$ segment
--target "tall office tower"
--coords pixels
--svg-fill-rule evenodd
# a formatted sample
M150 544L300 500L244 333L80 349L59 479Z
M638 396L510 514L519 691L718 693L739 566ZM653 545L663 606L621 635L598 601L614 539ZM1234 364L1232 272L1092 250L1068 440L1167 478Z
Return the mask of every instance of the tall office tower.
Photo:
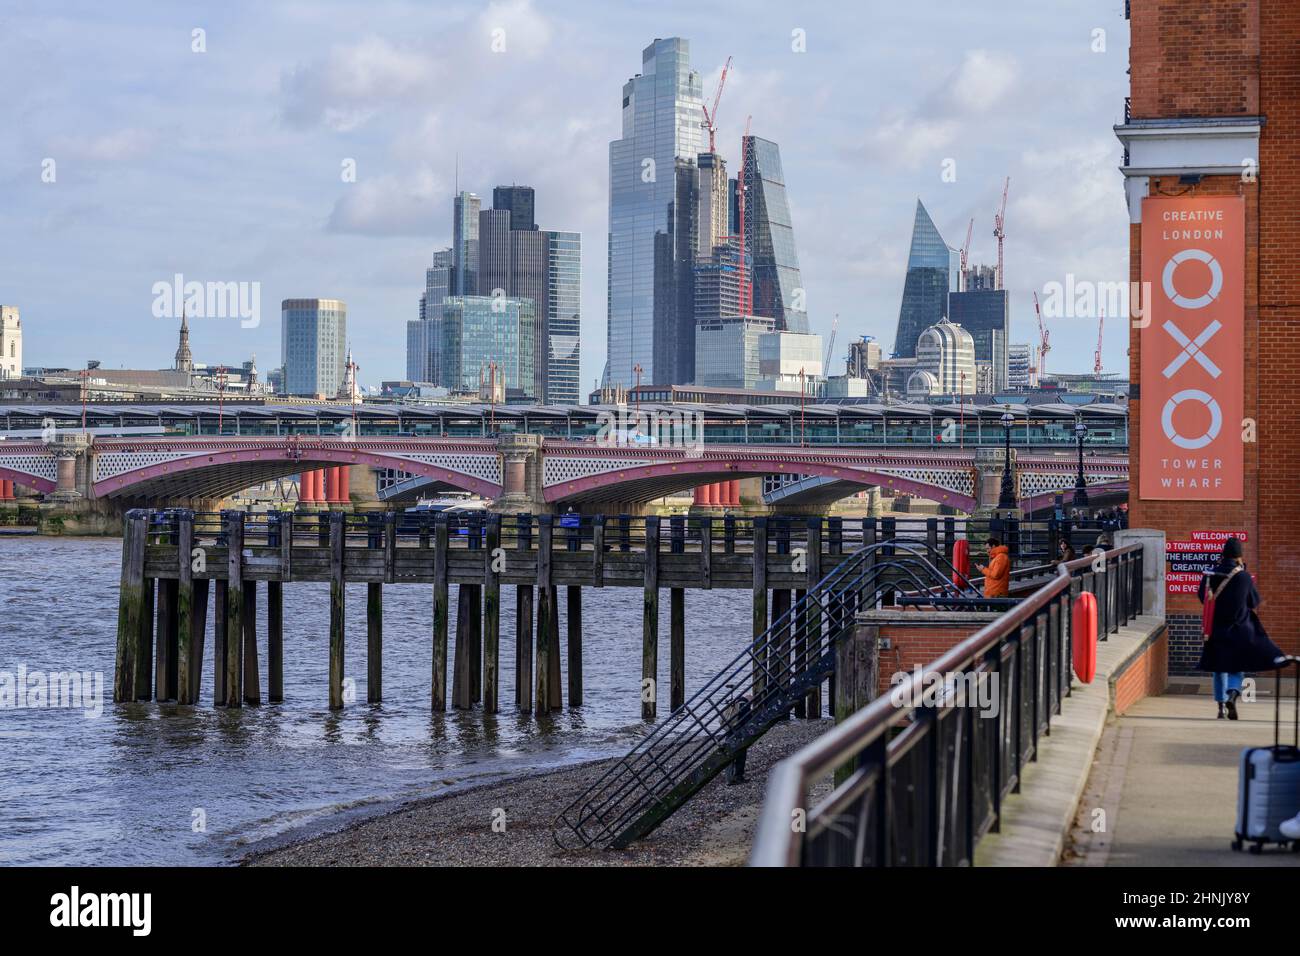
M420 296L419 319L407 322L407 379L411 381L434 382L438 380L438 356L441 338L442 302L450 293L455 250L448 248L434 252L432 264L426 271L425 292Z
M724 237L730 235L729 192L729 180L727 176L725 162L719 154L705 152L698 155L694 188L695 207L693 217L695 236L693 254L696 259L711 256L715 248L725 242Z
M976 363L991 368L991 392L1002 392L1008 388L1008 354L1010 321L1009 298L1006 290L979 289L962 292L953 292L948 297L948 315L951 321L966 329L974 338Z
M917 341L922 331L937 324L949 314L949 292L956 292L959 269L959 255L946 244L922 203L918 198L905 283L893 352L895 357L915 358Z
M745 215L745 248L751 274L749 281L752 286L752 313L774 318L778 331L808 333L809 327L806 306L779 151L776 143L754 136L743 138L743 164Z
M512 295L511 215L508 210L489 209L479 212L479 265L478 284L482 295L492 296L498 289L502 295Z
M461 191L454 199L453 242L453 260L450 295L473 295L478 293L479 245L479 217L481 202L476 194Z
M996 271L994 267L985 265L969 266L964 275L964 291L970 291L996 288Z
M1025 391L1037 386L1037 369L1035 363L1034 349L1027 343L1012 343L1008 349L1008 388L1015 391Z
M12 306L0 305L0 378L9 379L21 378L23 369L22 348L22 330L18 307Z
M406 352L406 380L413 382L431 382L430 365L431 352L430 331L434 325L425 317L415 320L408 320L407 325Z
M535 190L529 186L498 186L493 189L493 208L497 210L507 210L510 214L510 229L520 231L530 231L537 230L535 218Z
M581 235L575 232L548 231L547 294L545 332L547 363L543 389L545 400L550 403L576 405L580 403L581 263Z
M456 393L477 392L481 382L495 374L508 393L515 392L515 397L534 399L536 395L535 344L536 310L532 300L507 297L479 296L452 296L443 301L442 358L439 384Z
M622 88L622 137L609 145L608 350L605 385L631 387L635 382L669 384L690 381L687 366L693 363L694 314L690 285L692 267L690 189L696 158L703 149L701 76L689 66L689 41L681 38L657 39L642 51L642 72L628 80Z
M723 244L716 245L709 254L697 258L694 270L694 311L696 323L741 315L738 250L735 240L730 240Z
M284 299L282 303L282 333L283 391L288 395L334 397L344 380L346 359L346 305L342 300L326 299Z

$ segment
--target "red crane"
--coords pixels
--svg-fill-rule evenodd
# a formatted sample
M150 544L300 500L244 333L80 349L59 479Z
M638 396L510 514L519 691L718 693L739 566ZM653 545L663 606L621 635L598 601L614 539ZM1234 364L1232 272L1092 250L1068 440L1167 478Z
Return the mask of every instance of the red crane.
M1036 292L1034 292L1033 298L1040 334L1040 344L1038 350L1038 377L1040 385L1045 374L1045 357L1051 351L1049 330L1045 326Z
M1104 321L1105 317L1103 308L1100 313L1098 337L1097 346L1094 357L1094 375L1099 377L1102 373L1102 350L1104 326Z
M959 282L959 291L966 291L967 285L966 273L967 271L968 257L973 231L975 221L973 217L969 223L965 241L960 251Z
M704 121L701 125L708 130L709 138L709 153L716 152L715 144L716 124L716 119L719 103L732 60L729 55L722 71L718 85L713 100L712 109L702 104L702 110L704 114Z
M1005 289L1004 282L1003 241L1005 237L1005 213L1010 179L1008 175L1004 184L1000 207L995 217L995 224L994 235L997 241L997 258L996 289Z

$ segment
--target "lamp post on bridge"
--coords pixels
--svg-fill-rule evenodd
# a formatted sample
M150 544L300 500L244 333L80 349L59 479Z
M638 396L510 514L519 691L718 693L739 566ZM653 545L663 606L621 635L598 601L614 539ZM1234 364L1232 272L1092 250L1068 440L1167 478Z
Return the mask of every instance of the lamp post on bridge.
M1015 495L1014 482L1011 460L1011 446L1010 442L1011 430L1014 420L1008 403L1001 418L1001 422L1004 428L1004 465L999 496L998 509L1014 510L1017 506Z
M1088 430L1080 415L1076 420L1074 429L1078 448L1078 468L1072 504L1075 508L1087 508L1089 504L1084 471L1084 440Z

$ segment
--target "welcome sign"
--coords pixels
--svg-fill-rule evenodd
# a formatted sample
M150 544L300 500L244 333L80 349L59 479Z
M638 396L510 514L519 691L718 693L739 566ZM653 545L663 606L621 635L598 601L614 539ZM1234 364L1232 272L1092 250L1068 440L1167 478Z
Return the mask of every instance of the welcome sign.
M1141 269L1144 286L1150 290L1140 333L1141 379L1140 497L1145 500L1242 500L1243 492L1244 201L1239 197L1149 197L1143 200Z

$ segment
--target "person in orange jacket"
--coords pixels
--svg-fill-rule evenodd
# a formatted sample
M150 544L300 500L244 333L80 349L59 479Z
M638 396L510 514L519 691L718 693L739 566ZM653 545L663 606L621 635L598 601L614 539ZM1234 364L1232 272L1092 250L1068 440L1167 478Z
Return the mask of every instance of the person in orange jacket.
M989 566L978 566L978 571L984 575L984 597L1009 597L1009 582L1011 567L1008 547L1002 544L998 538L990 537L987 542L990 559Z

